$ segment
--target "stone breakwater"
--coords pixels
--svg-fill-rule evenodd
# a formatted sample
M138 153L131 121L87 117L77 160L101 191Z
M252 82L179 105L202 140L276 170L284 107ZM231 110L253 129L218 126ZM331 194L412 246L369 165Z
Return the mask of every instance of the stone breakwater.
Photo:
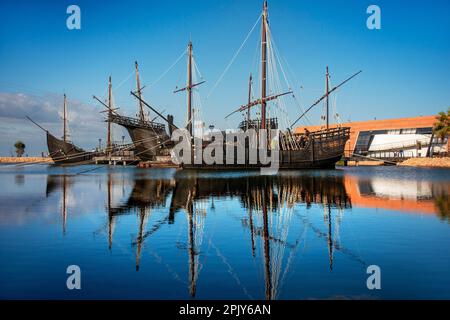
M48 157L0 157L0 163L53 163L52 159Z
M407 160L406 160L399 164L401 166L425 167L435 167L446 168L450 168L450 157L444 157L442 158L411 158Z

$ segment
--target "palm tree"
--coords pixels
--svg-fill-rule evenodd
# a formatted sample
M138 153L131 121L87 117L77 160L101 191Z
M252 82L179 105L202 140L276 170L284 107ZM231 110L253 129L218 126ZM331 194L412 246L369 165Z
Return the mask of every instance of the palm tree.
M449 106L447 113L443 112L440 112L436 118L436 122L434 124L433 130L436 136L442 139L446 138L450 133L450 108Z
M445 111L440 112L436 118L436 122L434 123L433 130L434 135L443 140L450 135L450 106L447 111L448 112L443 112ZM449 139L448 138L447 143L447 154L450 150L449 149Z
M14 146L16 149L17 158L18 157L22 157L23 153L24 155L26 145L21 141L19 140L20 141L16 141L16 144L15 142Z

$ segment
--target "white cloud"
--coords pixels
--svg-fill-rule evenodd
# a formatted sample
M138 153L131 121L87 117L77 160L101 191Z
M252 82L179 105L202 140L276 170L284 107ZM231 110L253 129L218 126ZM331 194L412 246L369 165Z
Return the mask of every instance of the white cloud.
M45 128L57 136L62 136L62 121L63 95L53 94L48 94L41 96L22 93L18 93L0 92L0 154L9 155L13 150L12 146L16 140L22 140L26 145L26 153L31 154L38 155L43 151L47 150L44 132L35 126L24 117L29 116ZM106 129L106 125L104 121L104 114L99 113L99 108L68 97L68 109L69 131L73 142L78 145L86 149L91 149L98 145L98 139L101 138L105 142ZM125 135L128 140L128 135L124 129L120 127L114 126L113 132L116 140L120 140L122 135Z

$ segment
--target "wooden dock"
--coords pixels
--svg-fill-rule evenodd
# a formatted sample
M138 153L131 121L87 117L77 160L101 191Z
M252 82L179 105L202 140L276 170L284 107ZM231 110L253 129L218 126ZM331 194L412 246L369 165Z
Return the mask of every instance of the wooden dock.
M137 166L140 168L179 168L180 166L176 164L174 164L170 156L157 156L155 161L143 161L139 162Z
M111 155L113 156L102 156L94 157L93 159L96 165L97 164L120 165L133 165L139 162L139 159L133 156L117 156Z
M152 161L151 161L141 161L137 166L137 167L142 168L179 168L180 166L175 164L171 162Z

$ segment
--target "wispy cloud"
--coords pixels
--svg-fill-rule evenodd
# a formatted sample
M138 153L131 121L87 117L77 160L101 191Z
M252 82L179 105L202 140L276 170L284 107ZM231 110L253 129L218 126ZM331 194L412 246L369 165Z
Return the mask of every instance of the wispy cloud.
M16 140L20 139L25 142L29 154L38 154L46 149L45 136L42 131L29 122L24 116L28 116L43 126L48 130L58 136L62 135L62 121L63 95L55 94L46 94L41 96L23 93L0 92L0 154L7 154L11 152L11 147ZM105 134L105 129L104 116L99 113L99 108L68 97L68 109L69 131L73 142L87 149L95 147L98 143L98 138L104 138ZM118 141L122 135L128 136L122 128L118 127L113 131Z

